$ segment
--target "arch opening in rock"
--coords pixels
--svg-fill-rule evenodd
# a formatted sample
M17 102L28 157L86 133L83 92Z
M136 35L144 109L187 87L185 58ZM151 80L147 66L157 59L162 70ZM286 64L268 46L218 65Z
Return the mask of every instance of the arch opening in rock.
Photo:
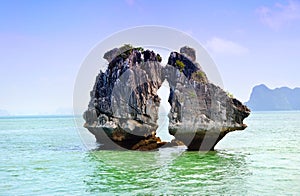
M158 127L156 131L156 135L158 138L159 136L162 141L169 142L173 139L174 139L174 136L170 135L169 132L168 128L169 126L169 119L168 114L171 108L170 103L169 105L168 99L170 95L170 88L169 84L167 80L165 80L162 84L160 88L158 89L157 93L161 100L160 99L160 104L158 114L158 122L157 120Z

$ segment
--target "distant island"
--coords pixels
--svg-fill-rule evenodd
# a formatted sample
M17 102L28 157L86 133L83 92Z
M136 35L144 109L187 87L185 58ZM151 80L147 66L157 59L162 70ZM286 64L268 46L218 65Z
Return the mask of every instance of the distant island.
M262 84L261 85L255 86L252 90L252 92L249 101L245 103L251 110L256 111L273 111L294 110L300 110L300 88L296 88L292 89L287 87L284 87L272 89L268 88L266 85Z
M9 116L10 115L8 111L6 110L0 109L0 116Z

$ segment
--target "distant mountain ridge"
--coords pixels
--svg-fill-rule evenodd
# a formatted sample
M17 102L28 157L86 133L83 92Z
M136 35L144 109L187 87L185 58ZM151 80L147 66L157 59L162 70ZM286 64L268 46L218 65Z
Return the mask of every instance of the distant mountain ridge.
M261 85L255 86L252 90L252 92L249 101L245 103L251 110L256 111L272 111L293 110L300 110L300 88L296 88L292 89L287 87L284 87L272 89L268 88L266 85L262 84Z
M0 116L9 116L11 114L6 110L0 109Z

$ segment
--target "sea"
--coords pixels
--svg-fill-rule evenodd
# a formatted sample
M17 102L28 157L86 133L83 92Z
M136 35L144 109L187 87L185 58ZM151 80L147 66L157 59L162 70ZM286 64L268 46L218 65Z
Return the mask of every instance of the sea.
M182 147L171 147L149 152L99 150L89 147L95 145L93 140L85 140L81 132L85 130L89 134L87 130L80 128L80 117L66 116L18 116L0 117L0 195L6 196L13 195L162 195L300 195L300 111L289 111L287 112L252 112L245 122L249 127L244 130L230 133L216 146L216 150L211 152L191 152ZM94 143L89 146L87 142Z

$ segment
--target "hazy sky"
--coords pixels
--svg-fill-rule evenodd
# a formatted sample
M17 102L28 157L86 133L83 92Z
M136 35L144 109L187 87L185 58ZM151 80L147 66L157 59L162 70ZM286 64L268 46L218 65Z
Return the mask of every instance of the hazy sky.
M283 86L295 87L300 85L299 69L300 55L300 1L231 1L227 0L221 1L175 1L142 0L96 1L37 1L18 1L8 0L0 2L0 71L1 84L0 109L8 110L13 114L41 114L52 113L72 108L73 90L77 73L83 60L94 46L113 33L128 28L143 25L161 25L171 27L188 33L202 44L208 51L216 63L223 80L224 87L242 101L247 101L254 85L263 83L272 88Z

